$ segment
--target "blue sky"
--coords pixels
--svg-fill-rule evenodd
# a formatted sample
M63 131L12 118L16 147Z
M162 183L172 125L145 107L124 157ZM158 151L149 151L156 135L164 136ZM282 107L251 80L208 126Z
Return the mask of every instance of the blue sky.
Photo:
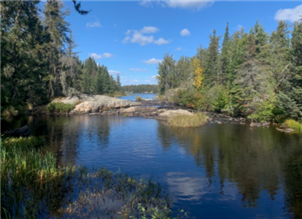
M207 48L209 41L209 35L215 28L218 35L223 36L227 22L229 22L230 35L242 26L248 31L254 25L257 18L263 24L266 31L270 32L276 29L278 19L286 20L291 23L302 15L302 6L301 1L204 1L196 0L192 2L178 0L148 1L82 1L82 9L92 10L87 16L80 16L74 9L71 1L66 1L65 5L71 8L71 14L65 19L71 24L71 28L78 46L75 50L79 52L80 59L84 60L90 56L94 57L97 63L107 66L111 74L115 77L118 72L123 85L134 84L156 84L155 75L157 75L157 63L161 61L165 53L173 54L174 59L178 60L181 55L193 57L200 44Z

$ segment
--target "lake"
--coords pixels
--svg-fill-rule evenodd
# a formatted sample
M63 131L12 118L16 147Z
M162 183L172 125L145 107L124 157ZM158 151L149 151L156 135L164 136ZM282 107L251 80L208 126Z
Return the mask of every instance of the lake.
M154 100L157 94L151 93L127 93L128 96L124 96L118 97L121 99L133 101L136 101L136 97L142 97L140 98L145 99Z
M2 119L2 130L19 127L28 124L32 129L33 135L44 136L47 142L44 150L54 152L57 156L57 163L62 164L83 164L89 168L103 166L115 172L120 169L123 173L128 173L137 177L152 178L155 182L159 182L168 190L173 201L172 210L183 209L187 212L190 218L301 218L302 214L302 137L279 132L273 127L268 128L256 127L252 128L246 125L222 124L208 124L198 128L173 128L157 120L131 117L90 115L77 115L75 116L53 116L25 117L7 122Z

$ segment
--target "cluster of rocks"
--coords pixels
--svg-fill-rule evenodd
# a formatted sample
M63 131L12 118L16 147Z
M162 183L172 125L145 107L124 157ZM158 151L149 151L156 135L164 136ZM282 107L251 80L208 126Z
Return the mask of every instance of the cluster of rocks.
M76 105L74 110L67 114L74 115L77 114L102 115L117 115L129 117L138 117L151 118L161 120L166 120L168 117L178 115L192 115L198 111L191 109L183 109L168 101L164 100L144 100L140 102L134 102L106 96L102 95L94 95L78 94L71 97L62 98L58 98L52 101L55 102L60 102L74 104ZM249 124L250 127L270 127L270 122L256 123L252 122L248 119L241 117L233 117L227 113L204 112L207 117L207 123L214 124L239 124L244 125ZM293 129L286 127L280 126L276 129L282 132L289 133L294 131ZM51 114L45 110L40 110L39 113L42 114ZM65 114L67 113L52 113L59 115Z
M239 124L244 125L249 121L245 118L241 117L232 117L228 115L216 113L210 112L205 112L205 113L207 116L207 123L214 124Z
M162 120L166 120L168 117L178 115L192 115L194 114L186 110L178 109L165 109L156 107L136 106L135 107L123 108L119 109L101 110L97 113L89 113L89 115L95 115L99 114L100 115L118 115L128 117L140 117L157 119Z

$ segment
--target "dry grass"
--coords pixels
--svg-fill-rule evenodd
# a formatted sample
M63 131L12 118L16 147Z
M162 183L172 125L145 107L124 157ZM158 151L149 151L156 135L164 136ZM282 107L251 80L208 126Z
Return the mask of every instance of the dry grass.
M136 99L137 102L144 100L139 96L137 96Z
M206 115L202 113L197 113L193 115L179 115L168 118L168 122L171 126L178 127L198 127L203 125L206 121Z

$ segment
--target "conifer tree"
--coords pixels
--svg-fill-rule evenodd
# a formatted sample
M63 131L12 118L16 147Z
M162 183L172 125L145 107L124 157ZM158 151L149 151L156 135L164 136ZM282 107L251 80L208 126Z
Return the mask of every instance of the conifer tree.
M221 82L221 71L219 61L219 42L220 36L216 36L216 30L213 30L213 35L210 35L210 43L208 48L207 49L206 53L205 72L204 70L205 78L205 83L210 86L214 85L214 84L216 80L218 84L219 83Z

